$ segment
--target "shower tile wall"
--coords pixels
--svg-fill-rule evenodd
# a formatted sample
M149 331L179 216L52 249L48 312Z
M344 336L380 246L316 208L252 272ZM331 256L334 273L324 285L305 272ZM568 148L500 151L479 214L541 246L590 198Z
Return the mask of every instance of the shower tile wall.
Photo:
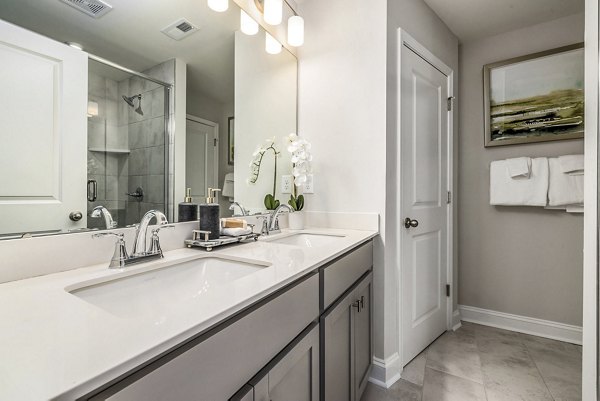
M139 202L132 198L127 206L126 224L133 224L139 221L141 217L148 210L157 209L165 212L165 119L164 106L165 92L163 87L159 85L138 77L133 77L119 83L119 93L129 96L142 95L141 103L142 115L137 112L123 101L119 103L119 110L120 122L128 127L128 146L130 151L128 176L128 192L133 193L139 186L144 192L144 199ZM137 99L133 101L137 109L138 103Z
M105 206L121 226L125 218L126 191L128 178L128 162L126 153L117 153L121 151L126 151L128 147L128 137L127 126L119 123L119 99L118 82L89 72L88 94L89 100L98 104L98 116L88 117L88 178L96 180L98 187L97 199L93 202L88 202L88 216L92 209L99 205ZM105 228L103 219L88 217L88 228Z

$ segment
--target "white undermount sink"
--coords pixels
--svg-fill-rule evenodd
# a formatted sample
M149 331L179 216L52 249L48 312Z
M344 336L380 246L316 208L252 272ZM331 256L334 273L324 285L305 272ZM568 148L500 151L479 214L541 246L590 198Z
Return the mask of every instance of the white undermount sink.
M306 233L299 233L297 234L293 234L271 240L269 242L273 243L296 246L299 247L312 248L321 246L326 245L339 240L345 236L339 235L322 234Z
M145 270L131 275L121 276L97 283L77 285L66 289L69 293L120 317L152 316L162 317L171 310L175 310L181 303L191 302L218 287L258 271L270 265L262 262L244 262L218 257L205 257L150 270Z

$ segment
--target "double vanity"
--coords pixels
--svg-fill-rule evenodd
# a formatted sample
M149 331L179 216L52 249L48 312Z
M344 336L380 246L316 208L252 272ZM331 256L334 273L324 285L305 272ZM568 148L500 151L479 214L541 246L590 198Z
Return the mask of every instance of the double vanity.
M108 262L97 265L0 284L0 302L11 307L0 309L0 356L5 363L0 364L0 399L39 400L244 400L291 400L290 395L303 400L358 401L366 385L371 363L372 239L378 234L374 231L320 228L300 231L283 230L280 234L265 236L256 241L224 247L211 252L183 247L165 252L162 259L128 266L122 269L108 269Z

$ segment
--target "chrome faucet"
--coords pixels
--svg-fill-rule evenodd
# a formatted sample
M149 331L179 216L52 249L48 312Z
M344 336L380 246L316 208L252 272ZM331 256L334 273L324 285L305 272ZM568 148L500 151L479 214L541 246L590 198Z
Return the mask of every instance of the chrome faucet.
M90 215L92 218L96 218L103 217L105 224L105 228L107 229L111 229L116 227L117 223L114 221L112 216L108 209L103 206L96 206L92 211Z
M279 227L278 217L282 212L283 209L287 209L288 212L291 213L294 211L289 205L285 204L282 204L276 208L273 212L270 217L269 224L269 232L278 231L280 230Z
M139 225L137 225L134 247L130 256L127 252L123 233L108 232L93 234L92 238L99 238L107 236L116 236L118 239L115 246L115 250L108 268L124 268L126 265L148 261L152 259L162 258L163 254L159 240L159 230L167 228L174 228L174 225L169 225L165 215L161 212L156 210L151 210L144 215ZM146 248L147 231L151 221L156 218L159 227L152 229L152 238L150 247Z
M243 205L236 201L235 200L229 208L229 210L233 210L235 214L235 207L237 206L240 210L242 216L248 216L248 212L244 207Z
M268 235L272 233L279 233L280 231L279 223L278 219L279 215L283 212L284 209L287 209L287 212L291 213L294 211L291 207L286 204L282 204L276 208L270 215L264 216L257 216L258 219L263 219L262 227L261 232L262 235Z
M168 224L167 218L163 212L156 210L151 210L145 213L136 229L135 240L131 255L132 258L146 255L147 230L149 225L152 220L156 218L157 221L157 225L164 225Z

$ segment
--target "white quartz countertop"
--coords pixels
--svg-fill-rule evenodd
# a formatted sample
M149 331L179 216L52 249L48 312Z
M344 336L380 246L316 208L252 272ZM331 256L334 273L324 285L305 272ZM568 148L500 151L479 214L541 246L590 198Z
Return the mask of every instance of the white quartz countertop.
M327 229L307 229L296 233L312 233L344 236L329 243L310 248L272 243L268 240L293 234L285 230L280 234L254 242L235 245L207 252L203 250L184 248L166 252L163 260L130 266L123 270L109 270L107 266L111 255L107 255L107 263L8 283L0 284L0 400L73 400L120 376L196 334L202 332L239 311L377 235L374 231ZM268 266L246 276L214 288L202 295L201 299L173 303L167 314L129 317L119 317L72 294L67 290L95 280L104 280L125 271L133 273L188 260L216 256L260 262Z

